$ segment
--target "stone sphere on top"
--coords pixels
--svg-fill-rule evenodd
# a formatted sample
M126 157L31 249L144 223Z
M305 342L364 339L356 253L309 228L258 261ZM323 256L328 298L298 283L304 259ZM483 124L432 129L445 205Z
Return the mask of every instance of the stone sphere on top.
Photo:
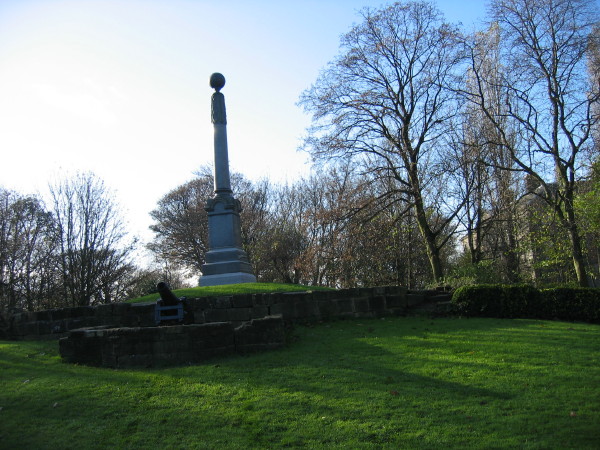
M213 73L210 77L210 86L217 91L217 92L221 90L225 84L225 77L220 73Z

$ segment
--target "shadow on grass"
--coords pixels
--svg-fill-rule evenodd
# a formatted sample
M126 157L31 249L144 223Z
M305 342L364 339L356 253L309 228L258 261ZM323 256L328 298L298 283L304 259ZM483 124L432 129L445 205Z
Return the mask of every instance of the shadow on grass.
M355 447L381 446L430 447L466 445L475 438L480 446L495 446L501 440L510 445L524 445L525 439L538 439L537 446L585 444L599 435L590 429L591 418L570 423L567 432L557 418L539 375L540 368L566 371L548 374L546 382L577 375L578 367L564 368L571 360L590 365L587 376L593 376L593 358L599 354L590 355L589 339L600 336L600 327L524 320L450 319L401 318L397 319L331 322L313 327L296 327L294 342L283 350L243 357L217 358L199 366L115 371L60 363L56 343L22 342L9 352L0 344L0 366L3 373L0 400L5 431L0 432L0 447L20 444L21 448L72 447L75 442L87 448L112 446L131 447L206 447L336 446ZM574 398L583 398L585 393L576 392L588 383L561 387ZM592 396L591 412L600 406ZM573 441L567 441L574 432L580 435Z

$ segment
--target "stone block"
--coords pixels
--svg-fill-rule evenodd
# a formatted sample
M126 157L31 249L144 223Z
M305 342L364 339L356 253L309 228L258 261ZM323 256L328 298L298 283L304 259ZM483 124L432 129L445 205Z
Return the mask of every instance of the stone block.
M190 345L186 345L185 338L183 334L179 334L177 340L158 340L152 343L151 344L151 352L146 352L156 355L161 354L178 354L185 350L187 346L188 349ZM143 353L141 350L139 353Z
M201 324L206 323L206 320L204 311L200 311L196 310L194 313L193 319L195 324Z
M380 313L386 310L386 305L385 298L382 294L378 296L374 296L369 299L370 310L375 313Z
M263 318L264 317L268 315L269 315L269 309L267 306L261 305L256 305L251 308L251 319Z
M253 306L254 302L253 296L252 294L249 294L245 295L236 295L232 297L232 304L233 308L249 308Z
M37 321L37 327L38 325L37 333L40 335L48 335L52 334L52 321L46 320L42 320L44 321Z
M251 313L252 309L248 307L246 308L232 308L227 310L228 321L247 321L251 319Z
M384 286L379 286L372 288L372 294L375 295L385 295L386 293L386 287Z
M229 322L218 322L216 323L208 323L201 325L190 325L186 326L186 331L189 335L192 343L203 348L208 348L224 346L234 346L234 331L232 324Z
M340 314L346 314L353 313L354 311L354 302L349 298L341 298L335 301L337 305L339 315Z
M113 317L112 322L120 326L127 326L131 322L130 317L130 304L124 303L114 303L113 306Z
M279 348L283 346L285 341L285 332L284 323L282 317L269 316L261 319L255 319L235 329L235 348L238 353L246 353L263 350Z
M195 314L199 311L203 311L203 310L211 308L210 303L210 299L206 297L200 297L202 298L188 299L187 301L190 305Z
M282 293L281 295L284 303L293 302L291 303L305 302L313 300L313 296L311 292L291 292L287 293Z
M67 331L76 329L80 328L91 327L96 326L97 324L94 317L81 317L65 320L66 326Z
M325 319L332 318L336 317L339 313L338 303L334 301L327 300L323 301L318 301L317 304L319 310L319 314L321 318Z
M59 348L62 358L67 362L98 366L102 364L102 355L103 339L95 337L87 338L82 334L68 335L68 337L59 339Z
M425 300L425 295L422 293L411 292L411 293L406 294L406 305L409 306L414 306L423 303Z
M22 329L23 335L28 336L34 336L38 335L38 322L33 321L35 322L27 322L22 324Z
M370 310L369 298L355 298L353 299L354 305L354 312L361 313L369 312Z
M295 317L299 319L316 319L320 317L319 311L317 303L311 300L305 301L297 301L294 306L295 310ZM313 297L309 297L310 300Z
M288 320L295 319L295 309L293 303L278 303L270 306L269 311L270 315L281 315L284 320Z
M34 313L34 320L37 321L51 321L52 319L50 310L47 310L43 311L38 311Z
M386 298L386 305L388 309L399 308L405 308L406 306L406 299L405 295L387 295Z
M204 311L204 316L206 323L217 322L224 322L228 321L228 309L208 309Z
M220 309L231 308L232 306L232 297L230 296L223 296L221 297L212 297L208 299L208 303L210 308L215 309Z
M101 304L103 305L98 305L95 309L95 316L103 322L107 322L112 321L113 313L113 305L111 304Z
M71 309L72 308L63 308L59 309L54 309L50 310L51 316L54 321L66 319L71 317L70 313Z
M64 333L69 330L68 329L67 325L66 320L53 320L51 323L51 333L54 334L59 334Z
M388 295L400 295L402 296L406 294L408 289L404 286L386 286L385 289L385 294Z
M312 295L314 300L320 302L328 301L333 299L332 298L331 293L328 291L312 291Z
M271 293L267 294L264 294L265 300L267 305L272 305L282 303L287 301L282 293Z
M259 306L269 306L273 303L271 294L254 294L253 297L254 305Z
M146 303L132 304L130 309L131 319L130 326L135 326L150 327L156 325L155 320L155 311L156 303Z
M371 297L375 295L382 295L380 294L376 294L375 291L378 288L360 288L358 289L359 293L358 296L363 297Z

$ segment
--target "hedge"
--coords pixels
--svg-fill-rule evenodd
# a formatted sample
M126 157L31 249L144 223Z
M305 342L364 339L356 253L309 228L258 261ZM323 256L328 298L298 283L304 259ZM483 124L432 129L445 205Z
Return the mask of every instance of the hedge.
M529 285L476 285L474 286L463 286L454 292L452 300L454 312L460 315L472 317L521 318L534 318L555 320L583 321L595 323L600 323L600 289L592 288L575 288L565 287L539 290Z

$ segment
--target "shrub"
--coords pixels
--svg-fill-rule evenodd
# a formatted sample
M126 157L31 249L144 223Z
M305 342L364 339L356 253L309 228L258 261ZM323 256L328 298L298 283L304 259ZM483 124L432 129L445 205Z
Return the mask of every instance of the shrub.
M566 287L540 290L528 285L478 285L461 287L454 292L452 300L455 312L461 315L470 316L506 318L532 318L583 321L595 323L600 323L600 289Z
M545 289L541 291L542 298L544 303L543 308L544 318L552 319L556 318L564 320L585 321L595 323L600 323L600 289L576 287L578 288L565 287L561 288Z
M454 292L452 300L456 312L460 314L470 316L493 317L505 318L528 317L539 303L539 292L534 287L526 285L478 285L476 286L464 286L458 289Z

